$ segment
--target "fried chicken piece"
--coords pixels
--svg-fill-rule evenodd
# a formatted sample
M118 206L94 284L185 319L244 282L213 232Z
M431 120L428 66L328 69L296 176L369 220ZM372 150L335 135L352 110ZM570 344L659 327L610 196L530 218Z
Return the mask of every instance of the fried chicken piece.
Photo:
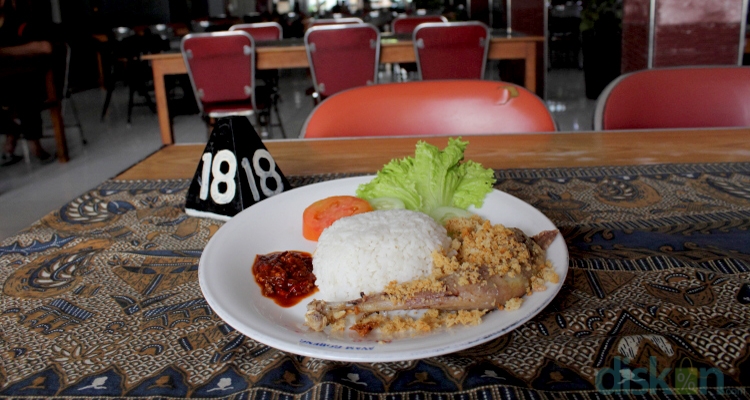
M395 301L393 296L384 292L368 296L363 293L359 299L343 302L328 302L317 300L311 302L305 315L306 325L316 331L321 331L328 325L350 313L359 314L366 314L375 312L401 310L432 309L448 311L494 309L505 305L509 300L522 297L531 290L531 280L535 272L528 268L523 268L519 274L507 274L503 275L491 274L489 267L480 267L478 271L480 278L476 283L460 284L461 278L460 274L451 274L438 279L445 289L440 291L421 291L414 293L402 301ZM519 240L529 246L539 246L545 251L557 235L558 231L544 231L529 239L521 230L513 229Z

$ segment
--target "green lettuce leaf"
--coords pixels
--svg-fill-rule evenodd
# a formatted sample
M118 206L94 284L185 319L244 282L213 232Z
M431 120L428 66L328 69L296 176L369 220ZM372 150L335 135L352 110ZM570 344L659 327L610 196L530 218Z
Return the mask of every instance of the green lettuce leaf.
M492 169L485 169L479 164L472 161L462 162L468 142L451 138L445 149L441 150L437 147L421 141L417 143L414 157L409 157L399 160L395 159L386 164L372 181L359 186L356 193L358 197L369 200L381 197L396 197L403 201L407 209L420 211L430 215L432 211L440 207L454 207L465 209L472 205L480 208L485 197L491 191L495 181Z
M409 171L412 169L413 159L408 157L402 160L392 160L382 168L371 182L359 186L356 192L358 197L368 200L383 197L392 197L400 199L403 201L407 209L414 210L419 210L422 205L421 198L417 192L415 183L409 178Z
M483 168L481 164L471 161L466 161L460 165L461 171L459 173L462 177L452 199L454 207L465 209L472 205L478 208L482 206L485 197L492 189L495 182L494 173L492 169Z

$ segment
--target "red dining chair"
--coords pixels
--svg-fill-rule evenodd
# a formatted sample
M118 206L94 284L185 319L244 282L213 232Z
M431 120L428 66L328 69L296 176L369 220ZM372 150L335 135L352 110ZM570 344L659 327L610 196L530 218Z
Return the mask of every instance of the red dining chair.
M304 40L313 81L315 92L321 100L340 91L359 86L371 85L376 83L379 64L380 44L380 31L370 24L342 24L338 25L317 26L308 30L305 35Z
M477 21L441 23L424 23L417 26L413 33L413 40L419 75L422 80L443 79L483 79L489 46L490 34L488 27L482 23Z
M252 23L232 25L229 29L229 31L244 31L251 35L256 43L264 41L277 41L282 39L282 28L280 24L276 22L261 22L257 23Z
M228 31L242 31L251 35L255 43L279 41L283 38L283 31L281 25L276 22L261 22L257 23L236 24L230 27ZM280 116L278 112L278 103L280 98L279 91L279 70L256 70L256 85L258 80L263 81L271 92L271 98L272 108L276 113L279 127L284 137L286 136Z
M419 24L426 23L446 23L448 22L447 18L441 15L407 16L402 15L392 21L391 26L391 31L397 35L412 35L414 30ZM416 63L398 63L400 64L395 64L393 69L398 80L405 81L408 79L409 73L416 73L418 70Z
M612 82L601 94L597 102L594 124L596 130L678 128L725 127L750 126L750 67L716 67L663 68L639 71L624 75Z
M419 24L426 23L446 23L448 22L447 18L441 15L425 15L423 16L400 16L392 21L391 27L394 34L412 34L415 29Z
M355 88L333 95L316 107L303 125L301 136L307 138L377 136L462 135L533 132L550 132L556 130L555 122L542 100L523 87L504 82L477 80L437 80L400 83L389 83Z
M181 49L198 105L204 117L208 119L209 125L213 125L214 119L229 116L256 116L256 122L263 127L260 115L264 114L269 122L272 105L269 90L257 90L255 83L255 45L252 37L245 32L239 31L189 34L182 39Z

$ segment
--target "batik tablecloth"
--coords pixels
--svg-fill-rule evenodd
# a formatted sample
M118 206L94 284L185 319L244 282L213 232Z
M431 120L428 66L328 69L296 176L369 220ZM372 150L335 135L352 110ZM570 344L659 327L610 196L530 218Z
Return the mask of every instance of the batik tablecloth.
M185 216L183 209L188 180L148 181L109 181L58 209L19 234L0 243L0 355L0 397L213 397L390 399L523 397L600 397L639 394L661 395L670 393L745 396L750 376L748 352L750 309L750 163L734 163L496 171L497 187L537 207L558 225L570 249L570 273L559 295L543 312L513 332L485 344L453 354L414 361L367 364L329 361L294 355L270 348L238 333L214 314L200 293L197 272L201 251L221 223ZM328 175L289 178L294 187L340 177Z

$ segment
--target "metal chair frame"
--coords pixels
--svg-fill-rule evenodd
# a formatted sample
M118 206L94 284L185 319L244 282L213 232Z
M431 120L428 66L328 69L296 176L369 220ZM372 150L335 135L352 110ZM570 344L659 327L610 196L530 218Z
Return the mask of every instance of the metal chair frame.
M72 92L69 86L70 63L72 54L72 51L70 45L66 43L65 45L66 49L66 54L65 69L61 102L61 114L64 115L66 103L70 103L72 113L76 124L64 126L67 128L72 127L78 128L83 146L87 144L80 121L77 108L72 98Z
M376 32L376 38L373 44L371 41L370 46L375 46L375 62L373 66L373 77L372 81L368 81L367 84L376 84L378 81L378 77L380 53L380 32L377 28L370 24L360 23L362 24L342 24L317 26L309 29L305 34L304 39L306 51L312 77L314 90L313 97L317 104L320 98L322 92L325 92L325 87L320 87L316 74L312 55L316 50L314 43L309 43L309 37L317 32L325 30L363 29L371 29Z
M241 35L246 37L250 42L250 48L247 55L251 58L251 65L255 67L255 45L252 36L245 32L239 31L229 32L229 31L224 32L195 33L186 35L182 40L180 46L182 54L187 70L198 106L202 114L206 114L210 117L217 118L233 115L242 115L244 116L253 115L257 109L255 95L255 83L254 74L250 74L251 86L249 95L253 110L249 110L245 112L217 113L207 114L205 111L200 91L197 87L194 78L193 72L189 61L192 57L191 53L185 50L185 42L195 38L215 37Z
M201 91L197 86L191 66L189 61L192 56L192 52L185 50L185 43L196 38L203 38L229 36L243 36L250 42L249 46L244 51L250 59L249 67L255 68L255 44L251 35L243 31L225 31L221 32L196 33L187 35L183 38L180 46L183 57L191 83L192 88L201 114L209 118L209 125L211 119L220 118L230 116L247 116L256 115L256 122L260 125L259 113L262 111L258 109L256 101L256 90L254 73L250 73L250 89L246 90L250 99L252 109L238 111L214 112L206 112L202 99Z
M151 89L147 81L139 80L137 76L139 69L149 65L140 58L144 53L144 49L140 49L136 52L122 54L117 52L122 51L123 42L145 37L137 34L134 29L125 27L113 28L111 35L111 45L115 46L115 49L110 49L109 66L109 72L106 85L107 87L107 92L100 118L103 121L106 117L113 93L115 89L117 64L121 64L124 71L124 78L129 91L127 114L127 121L129 125L132 121L132 111L135 106L147 106L152 112L156 113L156 107L150 93ZM135 103L134 98L136 92L144 98L144 102L140 103ZM163 49L156 51L150 46L145 53L161 52ZM150 73L146 74L150 77Z

